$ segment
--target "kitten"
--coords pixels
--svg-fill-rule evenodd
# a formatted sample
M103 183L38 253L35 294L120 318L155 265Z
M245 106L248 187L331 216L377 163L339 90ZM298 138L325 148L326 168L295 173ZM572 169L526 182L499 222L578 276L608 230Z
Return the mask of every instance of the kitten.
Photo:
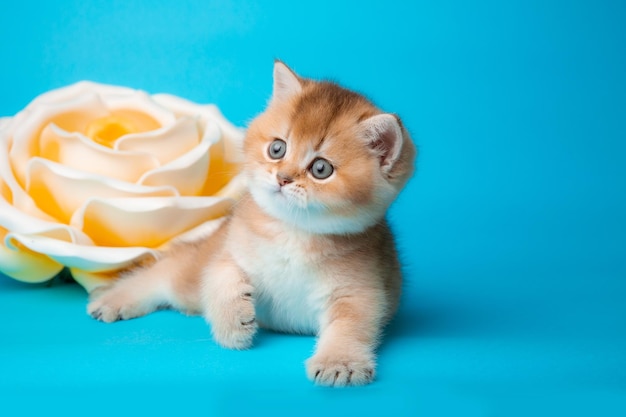
M328 82L319 82L299 77L280 61L275 61L273 94L267 109L250 124L244 143L245 171L248 182L248 191L217 231L207 239L173 246L162 258L151 266L137 269L111 286L94 293L87 312L97 319L108 322L142 316L164 305L193 314L202 314L210 324L215 341L228 348L245 349L251 346L257 326L282 332L318 335L315 354L306 362L307 376L317 384L334 386L361 385L373 381L375 368L375 351L384 325L396 311L400 294L401 272L393 237L384 216L387 209L412 174L416 150L407 132L395 115L383 113L362 96Z

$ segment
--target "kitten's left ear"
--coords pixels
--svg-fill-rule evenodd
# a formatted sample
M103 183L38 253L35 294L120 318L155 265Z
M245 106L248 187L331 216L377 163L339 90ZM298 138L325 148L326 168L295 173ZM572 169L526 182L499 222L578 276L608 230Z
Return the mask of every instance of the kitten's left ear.
M285 101L294 96L302 91L302 85L297 75L286 65L282 61L276 60L274 64L273 79L273 85L272 102L280 102Z
M398 159L402 148L403 140L403 135L401 126L397 117L391 114L379 114L362 121L359 126L368 145L373 151L377 153L380 161L381 169L384 173L388 173Z

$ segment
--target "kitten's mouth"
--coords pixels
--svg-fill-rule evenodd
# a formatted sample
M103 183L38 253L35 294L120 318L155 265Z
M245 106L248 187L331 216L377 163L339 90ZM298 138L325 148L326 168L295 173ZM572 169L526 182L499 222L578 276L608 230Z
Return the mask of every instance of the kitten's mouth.
M278 198L280 202L288 203L292 200L292 196L290 195L281 188L275 193L276 198Z
M286 190L284 186L281 186L277 184L276 186L277 187L273 189L272 194L279 195L280 195L285 198L288 198L290 194L288 190Z
M284 189L284 187L279 187L271 191L271 197L275 199L277 204L292 207L299 207L301 208L299 203L289 191Z
M269 191L270 196L274 198L286 199L288 197L287 194L283 189L283 187L278 186L276 187L272 187Z

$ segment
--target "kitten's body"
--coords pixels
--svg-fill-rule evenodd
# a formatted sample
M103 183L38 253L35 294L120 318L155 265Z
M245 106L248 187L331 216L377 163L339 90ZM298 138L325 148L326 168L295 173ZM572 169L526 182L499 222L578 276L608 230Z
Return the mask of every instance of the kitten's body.
M394 116L382 113L361 96L329 83L319 83L299 78L279 61L275 67L273 98L267 110L250 124L244 145L249 190L215 234L203 241L173 247L164 258L149 268L139 269L107 290L98 292L88 307L90 315L107 322L144 315L165 304L184 311L203 314L211 324L215 339L224 346L238 349L250 347L257 325L282 332L319 335L316 353L307 363L308 376L318 383L326 385L357 385L372 381L375 365L375 349L383 326L396 310L400 293L401 275L393 238L384 217L385 211L411 175L415 150L407 134ZM278 154L270 148L277 143Z

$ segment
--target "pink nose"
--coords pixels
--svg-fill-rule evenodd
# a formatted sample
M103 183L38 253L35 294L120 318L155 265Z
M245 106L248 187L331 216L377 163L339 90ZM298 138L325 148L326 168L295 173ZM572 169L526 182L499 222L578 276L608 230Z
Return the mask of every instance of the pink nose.
M290 177L280 173L277 174L277 179L278 183L281 187L294 181L293 180L291 177Z

